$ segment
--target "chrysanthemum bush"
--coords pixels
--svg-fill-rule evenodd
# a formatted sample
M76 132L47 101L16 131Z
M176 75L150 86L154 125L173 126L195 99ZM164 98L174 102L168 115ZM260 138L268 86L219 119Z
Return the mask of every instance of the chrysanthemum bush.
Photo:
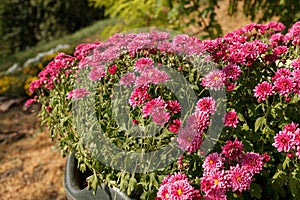
M94 173L87 179L88 185L95 190L100 183L116 186L133 198L140 199L290 199L300 199L300 169L299 165L300 153L300 105L299 101L300 89L300 59L299 55L300 35L300 21L288 29L280 22L271 22L267 24L251 24L213 40L202 40L182 34L172 36L166 32L155 31L147 33L113 35L107 41L79 45L73 55L59 54L39 75L39 79L32 82L30 90L37 95L26 104L38 101L42 106L40 114L43 121L49 128L53 139L57 139L63 155L73 151L79 162L78 167L83 171L88 169ZM166 152L152 157L145 162L138 163L148 154L170 146L179 149L170 154ZM115 149L103 144L110 144L125 152L138 152L141 157L123 157L122 153L109 157Z

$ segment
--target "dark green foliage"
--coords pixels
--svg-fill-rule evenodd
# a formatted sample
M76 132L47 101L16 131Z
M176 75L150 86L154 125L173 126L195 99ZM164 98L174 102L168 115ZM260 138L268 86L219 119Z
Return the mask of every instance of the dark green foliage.
M35 45L38 41L50 41L57 38L77 30L92 23L94 21L103 18L103 9L101 8L95 9L88 6L87 0L67 0L63 1L51 0L4 0L0 7L0 36L1 48L0 53L2 57L19 51Z

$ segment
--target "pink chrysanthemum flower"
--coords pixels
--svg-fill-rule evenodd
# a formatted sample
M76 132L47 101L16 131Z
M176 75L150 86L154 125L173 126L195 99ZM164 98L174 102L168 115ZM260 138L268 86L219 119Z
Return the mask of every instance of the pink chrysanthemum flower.
M276 136L274 138L274 143L272 145L277 148L278 152L283 152L281 151L287 152L292 149L293 145L292 147L293 136L291 132L284 130L276 134Z
M204 200L227 200L227 197L225 191L224 191L214 190L216 191L212 191L204 195Z
M283 96L287 97L289 94L293 92L295 84L294 83L292 78L288 77L287 77L281 76L283 77L280 77L275 81L274 86L275 91L279 92L280 95Z
M288 68L280 68L280 70L279 68L273 77L272 76L272 81L274 82L279 78L283 76L288 77L290 76L291 72Z
M156 110L158 111L152 114L152 119L157 125L162 126L163 126L169 121L170 117L170 113L165 111L166 110L160 109L158 110Z
M135 74L130 72L128 73L127 73L121 77L120 82L121 85L125 85L128 86L135 82Z
M170 199L179 200L190 200L193 195L194 189L190 184L188 180L180 180L175 182L170 186L169 190L171 197Z
M201 190L205 192L207 194L211 193L209 192L220 191L225 192L228 188L228 183L226 179L226 174L227 174L224 170L218 171L219 170L214 170L207 173L205 173L200 182Z
M157 97L159 98L152 99L145 104L142 109L143 117L148 117L148 116L156 113L161 111L162 109L163 111L165 107L166 109L167 104L165 103L161 97Z
M173 200L187 200L200 199L200 192L192 187L186 175L184 174L179 173L175 173L175 174L170 176L170 175L164 178L157 194L157 198L160 199L164 200L168 200L172 199Z
M237 80L241 74L242 72L238 65L234 64L228 64L230 65L226 65L222 70L225 74L226 79L231 78L233 80Z
M226 113L225 118L224 122L225 121L224 125L230 127L236 128L238 123L239 123L237 114L235 110L233 110L229 111L228 113Z
M80 89L75 89L71 90L68 94L68 99L74 99L76 100L81 99L86 96L90 93L86 88L78 88Z
M267 82L268 81L265 81L261 83L256 86L253 91L254 91L254 97L257 97L258 99L258 101L265 101L267 97L273 95L274 93L272 84Z
M296 150L297 150L296 154L299 160L300 158L300 146L298 146Z
M224 164L224 158L219 154L215 152L211 154L206 157L202 166L203 167L205 171L218 170L222 168L223 168Z
M300 129L299 128L295 130L293 134L293 137L292 144L295 149L296 146L300 146Z
M224 88L225 74L220 70L213 70L203 77L202 81L202 85L207 88L215 90L220 90L223 86Z
M223 154L225 158L227 158L231 160L237 160L241 158L242 158L243 154L243 144L236 139L235 138L234 142L230 141L226 141L228 142L222 147L222 154Z
M235 166L231 166L227 176L228 182L229 182L233 192L238 191L240 192L245 191L250 189L250 185L252 180L252 176L250 172L244 166L240 167L239 165Z
M181 127L181 123L182 123L180 119L175 119L175 121L174 119L170 125L169 124L168 130L174 133L178 133L178 131L179 131Z
M293 68L298 69L300 68L300 58L296 58L298 59L293 60L291 64L291 65Z
M106 75L106 74L104 70L104 66L98 66L94 67L90 72L89 74L89 78L91 81L102 80L100 79Z
M131 95L129 99L129 104L134 108L138 105L143 105L146 101L151 99L150 95L148 93L148 86L144 86L136 88L135 88L131 94Z
M213 114L215 112L216 108L216 101L211 97L203 97L205 98L201 98L197 103L196 112L201 111L209 114Z
M194 129L199 132L203 132L209 126L210 122L210 117L206 112L198 111L192 114L193 115L188 116L188 118L186 122L187 126L188 126L193 129Z
M181 149L189 153L192 153L197 151L201 147L203 140L202 142L202 137L203 137L202 133L198 133L195 129L193 129L190 127L187 126L181 129L180 130L178 134L177 141L178 144Z
M135 64L134 69L139 72L142 73L144 70L153 68L153 64L154 64L153 60L150 58L141 58L137 60Z
M291 132L295 132L298 127L298 124L293 122L289 124L285 126L284 125L284 130Z
M263 157L257 153L251 152L246 152L242 160L242 166L249 172L253 175L260 172L262 170L263 164Z
M280 55L285 53L289 50L288 49L286 46L279 46L273 49L273 53L276 55Z
M156 84L166 82L169 78L169 77L166 73L161 71L156 68L148 68L143 71L139 77L138 76L135 82L135 86L138 87L144 85L150 84L151 83Z
M181 107L179 102L176 100L172 101L167 101L167 108L166 106L167 110L168 110L173 114L179 113L181 111Z

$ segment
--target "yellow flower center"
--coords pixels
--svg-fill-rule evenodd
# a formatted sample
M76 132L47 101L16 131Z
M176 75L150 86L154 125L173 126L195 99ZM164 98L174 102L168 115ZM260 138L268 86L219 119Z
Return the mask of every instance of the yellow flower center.
M238 181L241 181L241 176L239 176L235 179Z
M213 160L210 160L209 163L211 165L214 163Z
M167 199L169 198L169 194L167 192L165 195L166 200Z
M214 182L215 185L218 185L219 181L218 179L215 179Z
M180 189L177 190L178 195L181 195L182 194L182 190Z
M216 81L220 78L218 76L214 76L214 80Z

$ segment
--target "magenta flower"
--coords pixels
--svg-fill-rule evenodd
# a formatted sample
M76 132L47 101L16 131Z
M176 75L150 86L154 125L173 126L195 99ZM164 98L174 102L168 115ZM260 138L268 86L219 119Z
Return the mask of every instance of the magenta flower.
M238 164L237 166L231 166L227 176L228 182L229 182L233 192L238 191L240 192L245 191L250 189L250 185L252 180L252 176L248 169L243 166L241 168Z
M204 132L205 128L206 130L210 123L210 117L206 112L198 111L192 114L193 115L188 116L188 118L186 122L187 126L191 127L190 128L195 130L200 133Z
M219 170L214 170L207 173L205 173L200 182L201 190L205 192L206 194L215 193L215 191L219 191L223 193L228 189L228 183L226 179L226 172L223 170L217 171Z
M293 136L293 140L292 144L294 148L299 147L300 147L300 129L299 128L295 130Z
M139 87L135 88L131 94L131 95L129 99L129 104L134 108L138 105L143 105L146 101L151 99L150 95L148 93L148 86L141 86L143 87Z
M109 74L114 75L115 74L117 70L117 66L115 65L111 65L113 66L109 67L107 71L109 72L107 73L111 73Z
M231 78L233 80L237 80L241 74L242 72L238 65L234 64L228 64L230 65L226 65L222 70L225 74L226 79Z
M166 109L172 113L173 114L179 113L181 111L181 107L179 102L176 100L172 101L167 101L167 105Z
M161 97L157 97L159 98L152 99L145 104L142 109L143 117L149 117L147 116L152 115L165 109L167 105L162 99Z
M253 91L254 91L254 97L257 97L258 99L258 101L265 101L267 97L273 95L274 93L272 84L268 83L267 81L263 81L263 82L259 84L255 87Z
M291 64L291 65L293 68L298 69L300 68L300 58L296 58L298 59L293 60Z
M243 154L243 144L236 139L235 138L234 142L230 141L226 141L228 142L222 147L222 155L224 155L224 157L229 159L232 160L237 160L241 158L242 158Z
M249 172L253 175L260 172L262 170L263 164L263 157L257 153L252 152L249 152L245 153L243 158L242 161L242 167L243 167Z
M272 76L272 81L274 82L278 79L283 76L285 77L289 77L291 75L291 71L287 68L280 68L280 70L279 68L273 77Z
M274 143L272 145L277 148L278 152L283 152L281 151L288 152L293 147L292 144L293 137L292 133L285 130L283 130L276 134L276 136L274 138Z
M283 76L281 77L280 77L275 81L274 86L275 91L279 92L280 95L283 96L287 97L291 92L292 94L295 85L292 78Z
M130 72L128 73L127 73L121 77L120 82L121 85L125 85L128 86L135 82L135 74Z
M141 73L145 70L148 69L153 68L153 64L154 64L153 60L150 58L141 58L137 60L134 67L135 70Z
M35 99L30 99L26 101L25 104L26 107L38 101Z
M68 99L74 99L76 100L81 99L86 96L90 93L86 88L78 88L80 89L75 89L71 90L68 94Z
M219 154L215 152L211 154L206 157L202 166L203 167L205 171L220 170L222 167L223 169L224 163L224 158Z
M224 125L230 127L236 128L238 123L239 123L237 114L235 110L230 110L232 111L227 112L225 116L225 120L223 121L225 121Z
M157 194L157 198L163 200L186 200L201 199L200 196L200 192L192 187L186 175L184 174L179 173L175 173L175 174L170 176L170 175L164 178L160 186L159 190Z
M289 132L295 132L298 127L298 124L293 122L289 124L285 126L284 125L284 130L288 131Z
M181 123L182 123L180 119L176 119L174 120L173 120L171 124L168 126L168 130L174 133L178 133L178 131L179 131L181 127Z
M215 90L220 90L223 86L224 88L225 74L220 70L213 70L203 77L202 81L202 85L207 88Z
M288 49L286 46L279 46L273 49L273 53L276 55L280 55L285 53L289 50Z
M213 114L215 112L216 108L216 101L211 97L203 97L205 98L201 98L197 103L196 112L201 111L209 114Z
M89 74L89 78L91 81L102 80L100 79L106 75L104 68L104 66L98 66L94 67L90 72Z

